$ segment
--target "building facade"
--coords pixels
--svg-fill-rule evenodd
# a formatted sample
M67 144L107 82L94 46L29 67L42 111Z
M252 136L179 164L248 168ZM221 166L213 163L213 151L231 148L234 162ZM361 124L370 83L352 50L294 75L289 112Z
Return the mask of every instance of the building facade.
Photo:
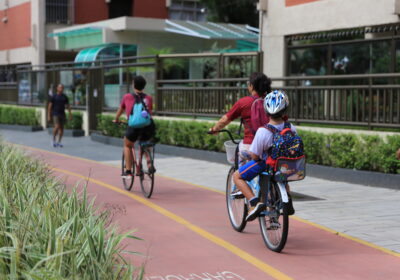
M396 0L298 0L270 1L260 0L263 15L262 34L262 43L264 54L264 70L269 76L276 77L306 75L364 74L373 73L399 72L400 57L399 28L400 1Z
M154 0L150 1L144 0L86 0L82 1L74 0L2 0L0 6L0 82L15 81L15 75L9 75L16 65L23 64L41 65L45 63L63 61L73 61L77 52L67 51L57 48L55 39L47 35L53 33L57 29L122 17L161 19L171 18L181 20L205 20L204 10L198 0Z

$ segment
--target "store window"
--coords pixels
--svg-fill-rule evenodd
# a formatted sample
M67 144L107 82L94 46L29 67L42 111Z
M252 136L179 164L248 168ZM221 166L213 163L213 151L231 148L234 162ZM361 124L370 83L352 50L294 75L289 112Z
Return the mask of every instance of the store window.
M327 75L327 57L328 51L326 46L324 47L302 48L298 49L294 49L290 51L290 75L294 75L298 76L305 75Z

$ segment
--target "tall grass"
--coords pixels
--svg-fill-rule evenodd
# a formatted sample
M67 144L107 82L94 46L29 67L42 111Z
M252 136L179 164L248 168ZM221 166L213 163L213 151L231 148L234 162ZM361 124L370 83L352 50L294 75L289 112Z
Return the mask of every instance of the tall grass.
M0 143L0 269L1 279L140 279L142 272L140 268L136 269L124 259L121 242L126 238L136 238L128 234L120 234L115 226L110 224L106 214L101 214L94 205L94 200L88 202L85 189L81 194L75 189L70 193L65 192L65 186L56 180L42 163L25 156L14 147L6 146Z

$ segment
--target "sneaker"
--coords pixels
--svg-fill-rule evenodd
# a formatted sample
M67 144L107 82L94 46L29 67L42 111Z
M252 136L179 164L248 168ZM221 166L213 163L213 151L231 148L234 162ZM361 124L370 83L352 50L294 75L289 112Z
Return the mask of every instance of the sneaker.
M243 199L244 197L243 193L239 190L238 189L234 190L231 194L232 198L235 199Z
M56 144L56 145L61 148L63 147L63 144L59 142Z
M265 210L266 207L264 203L259 202L255 205L257 206L251 206L249 210L249 212L246 218L246 221L251 221L255 220L262 211Z
M130 180L132 177L133 176L131 171L129 170L127 170L121 174L121 177L124 179Z

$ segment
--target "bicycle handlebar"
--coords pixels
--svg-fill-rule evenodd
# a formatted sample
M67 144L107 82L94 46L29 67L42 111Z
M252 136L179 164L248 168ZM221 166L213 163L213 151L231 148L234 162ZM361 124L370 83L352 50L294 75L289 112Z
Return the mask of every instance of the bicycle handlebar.
M223 132L228 133L229 136L231 140L234 144L238 144L240 143L236 141L233 136L231 132L231 131L224 129L223 130L215 131L217 133ZM212 134L215 132L209 131L208 130L207 134Z

